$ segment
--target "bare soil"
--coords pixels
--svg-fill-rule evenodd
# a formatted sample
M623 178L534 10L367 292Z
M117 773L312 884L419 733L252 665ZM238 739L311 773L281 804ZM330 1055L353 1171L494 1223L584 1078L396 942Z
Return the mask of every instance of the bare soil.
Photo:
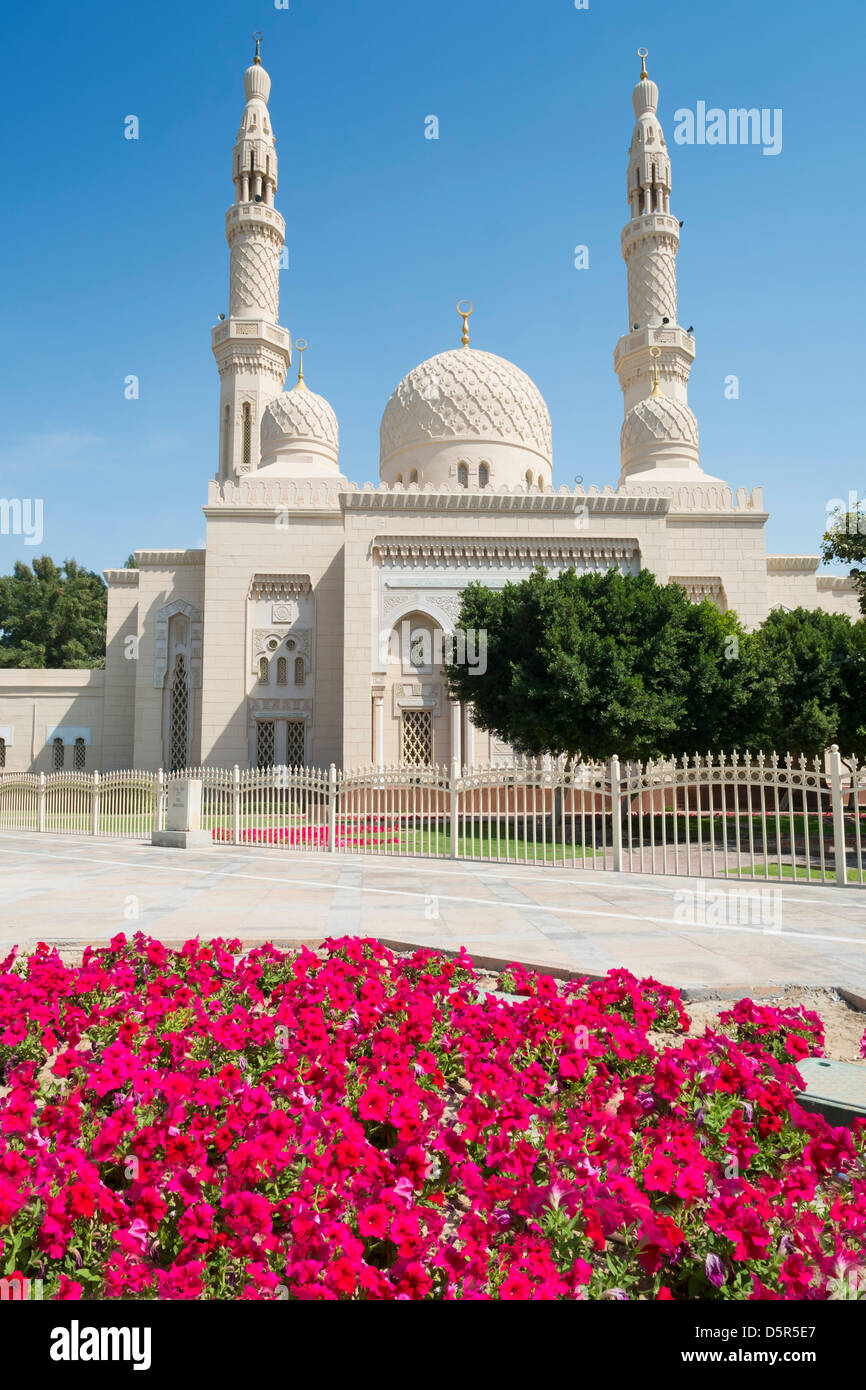
M849 1062L857 1062L866 1068L866 1059L860 1059L860 1046L866 1027L866 1013L853 1007L833 989L796 986L775 994L758 991L748 996L757 1004L782 1008L797 1006L818 1014L825 1029L825 1054L828 1058ZM719 1014L734 1007L734 1000L716 1000L703 1002L685 1002L684 1006L692 1021L689 1036L701 1035L707 1025L717 1028Z

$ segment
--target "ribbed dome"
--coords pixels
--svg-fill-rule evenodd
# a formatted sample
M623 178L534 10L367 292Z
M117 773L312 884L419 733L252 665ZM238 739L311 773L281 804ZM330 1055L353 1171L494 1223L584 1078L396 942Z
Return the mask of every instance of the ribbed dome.
M246 70L244 77L244 89L247 102L257 97L267 104L270 94L271 80L269 75L260 63L255 63Z
M644 78L639 81L633 90L632 98L634 111L637 118L649 112L655 112L658 106L659 92L657 84L649 78Z
M309 390L302 382L291 390L283 393L272 400L263 413L261 427L261 450L262 468L282 463L289 465L292 472L298 472L308 462L315 474L321 471L333 472L338 460L338 425L335 413L326 399Z
M663 395L647 397L632 408L625 417L621 432L621 447L623 451L642 446L652 446L658 444L684 443L698 447L698 428L696 418L688 406Z
M380 431L380 468L394 462L396 456L437 442L516 446L533 454L533 465L552 464L551 422L544 399L532 380L514 364L491 353L467 347L445 351L416 366L398 385L385 408Z

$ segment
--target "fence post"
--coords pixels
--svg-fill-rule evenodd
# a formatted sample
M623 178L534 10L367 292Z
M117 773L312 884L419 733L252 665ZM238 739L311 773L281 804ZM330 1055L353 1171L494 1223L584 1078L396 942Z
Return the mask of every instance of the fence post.
M460 765L458 759L452 759L450 781L450 857L455 860L458 856L458 828L459 824L458 801L458 790L457 786L460 776Z
M336 826L337 822L337 799L338 795L337 784L337 774L335 764L331 762L329 766L328 779L328 830L329 842L328 847L331 852L336 852L337 846Z
M844 812L841 777L841 760L838 745L833 744L829 753L829 773L834 832L834 851L835 875L837 883L843 886L847 883L845 837Z
M46 777L44 771L39 775L39 784L37 794L37 831L44 832L46 828Z
M611 799L613 865L613 871L622 871L622 825L620 800L621 796L620 767L618 756L613 754L609 766L610 793Z
M97 836L99 832L100 798L100 776L98 770L93 772L93 778L91 790L91 819L90 832L92 836Z
M154 813L153 830L158 831L162 830L162 813L164 789L164 770L160 768L157 774L157 780L155 788Z
M233 768L232 795L232 820L231 843L237 845L240 841L240 810L241 806L239 765L235 764Z

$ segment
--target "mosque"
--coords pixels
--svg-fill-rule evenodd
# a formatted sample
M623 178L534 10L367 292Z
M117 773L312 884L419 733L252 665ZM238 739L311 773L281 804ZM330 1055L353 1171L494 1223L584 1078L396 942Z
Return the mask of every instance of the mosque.
M671 209L671 159L657 112L659 91L643 66L632 96L635 119L627 166L628 219L622 233L630 329L615 345L614 364L625 399L617 486L554 489L551 421L542 393L518 365L469 344L470 303L462 304L463 342L414 367L395 388L381 418L379 484L354 485L341 473L336 411L303 380L303 347L278 320L278 292L285 223L276 206L277 154L268 105L271 83L257 48L244 76L245 104L232 158L234 200L225 217L230 259L230 313L212 328L212 346L220 382L216 472L207 489L205 549L136 551L138 569L108 569L107 655L104 670L5 670L0 673L0 766L19 771L293 764L352 766L499 761L511 750L473 725L471 707L450 702L442 668L442 635L453 631L464 585L473 580L495 587L525 578L539 562L548 569L649 571L758 625L774 606L819 608L859 616L851 580L818 573L819 556L767 555L762 489L733 488L701 467L698 424L686 398L696 342L678 322L676 264L681 228ZM431 640L408 644L386 640L404 625Z

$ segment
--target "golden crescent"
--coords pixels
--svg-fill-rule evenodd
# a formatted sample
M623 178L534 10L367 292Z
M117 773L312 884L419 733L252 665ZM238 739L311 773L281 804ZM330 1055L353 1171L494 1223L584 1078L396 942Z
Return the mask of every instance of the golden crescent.
M474 306L471 301L465 300L460 300L457 305L457 311L459 315L469 317L474 311ZM468 308L463 309L462 305L468 305Z
M308 346L308 341L302 338L297 338L294 345L297 351L304 352Z

